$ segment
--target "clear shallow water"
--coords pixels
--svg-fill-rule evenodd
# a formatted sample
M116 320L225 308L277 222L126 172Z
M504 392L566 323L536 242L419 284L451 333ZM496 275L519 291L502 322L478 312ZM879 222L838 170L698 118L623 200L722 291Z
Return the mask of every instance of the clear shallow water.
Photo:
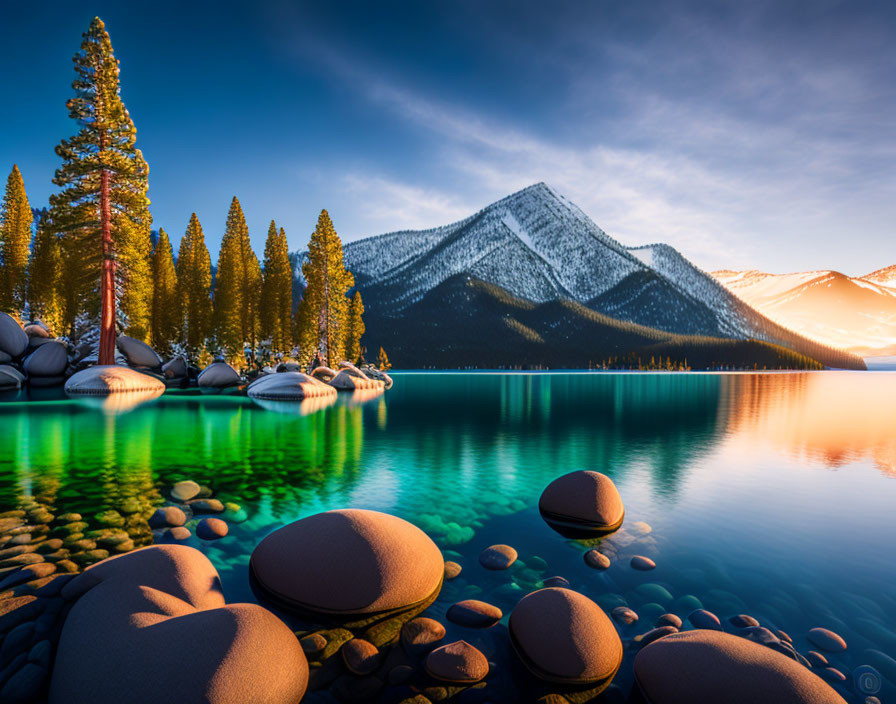
M438 618L458 598L484 598L509 612L517 599L549 576L560 575L608 609L624 600L642 615L638 625L620 629L624 641L649 629L658 615L668 609L686 616L692 595L722 618L742 612L790 633L801 653L812 648L804 636L811 626L829 627L845 636L850 649L828 659L845 672L874 659L868 648L896 657L896 373L822 373L796 374L397 374L393 390L364 403L342 396L336 405L302 416L295 405L269 411L242 397L168 395L116 416L71 400L0 404L0 513L36 496L55 515L78 511L94 527L98 513L112 509L124 515L137 545L153 540L145 520L175 481L189 478L209 486L221 500L239 503L248 518L217 543L190 542L210 556L222 576L229 601L255 600L248 584L247 558L260 538L283 523L325 509L350 506L385 510L418 524L464 569L428 611ZM557 536L538 516L539 492L556 476L577 468L596 469L613 477L626 505L626 524L603 546L618 557L606 573L589 569L581 558L588 546ZM502 624L486 632L449 626L449 638L462 637L480 648L498 665L488 686L510 701L518 684ZM489 573L477 564L478 551L495 542L516 546L524 565L503 573ZM648 573L632 571L627 562L634 553L651 556L659 567ZM629 651L616 683L627 692L633 651ZM881 700L896 701L896 683L887 683Z

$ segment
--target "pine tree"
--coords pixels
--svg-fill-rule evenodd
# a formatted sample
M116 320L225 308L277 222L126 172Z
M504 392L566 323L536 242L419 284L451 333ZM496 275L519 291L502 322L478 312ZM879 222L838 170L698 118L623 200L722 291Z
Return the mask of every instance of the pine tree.
M292 345L292 272L285 230L281 227L278 233L275 222L271 220L265 247L260 313L262 339L271 339L271 349L275 352L282 352Z
M377 365L380 370L386 371L391 369L391 364L387 355L383 347L380 347L378 358Z
M8 179L0 213L0 310L21 315L25 307L27 286L27 268L32 234L31 229L33 217L24 186L24 182L18 167L14 165Z
M171 351L172 343L180 342L182 327L182 315L172 248L167 232L160 228L158 240L153 254L152 265L152 278L153 286L151 320L151 337L153 346L158 350Z
M28 303L32 319L41 320L53 331L61 330L62 322L58 286L62 263L59 239L56 235L47 209L33 211L37 225L29 267Z
M257 258L252 249L247 225L238 199L233 197L219 256L217 277L215 287L214 303L218 343L230 354L235 355L241 352L247 343L253 351L259 335L259 314L261 287L261 269Z
M362 318L364 311L363 301L359 291L355 291L349 307L349 320L346 345L346 359L355 364L360 358L362 353L361 342L362 337L365 332L365 326Z
M178 295L182 317L180 338L185 341L188 354L195 359L205 347L207 339L211 337L213 320L211 292L212 280L210 255L205 240L203 231L197 216L194 212L191 217L185 234L180 243L176 272Z
M148 342L151 336L152 301L154 292L153 273L153 251L151 234L147 227L136 226L124 219L115 245L120 274L127 273L126 277L120 275L119 320L123 331L130 336Z
M302 268L306 286L297 316L302 359L308 359L318 350L327 366L332 366L339 361L345 359L345 345L347 337L349 301L346 294L354 284L354 277L345 269L341 242L326 210L322 210L308 247L308 256Z
M84 312L93 317L100 315L99 364L114 363L117 290L124 301L124 314L134 319L134 323L123 322L138 335L146 336L148 316L141 308L149 298L148 277L148 234L151 221L148 206L148 166L136 144L136 128L119 95L119 66L103 22L96 17L84 35L80 50L74 57L76 77L72 85L76 95L67 102L70 116L81 126L78 134L60 143L55 152L64 160L53 180L63 191L51 197L52 221L62 236L63 253L62 286L65 317L70 325L78 313Z

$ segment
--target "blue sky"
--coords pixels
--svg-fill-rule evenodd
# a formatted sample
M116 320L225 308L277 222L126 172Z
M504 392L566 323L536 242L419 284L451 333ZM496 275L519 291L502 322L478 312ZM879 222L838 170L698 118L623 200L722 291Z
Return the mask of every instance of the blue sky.
M213 250L217 251L231 197L240 197L258 254L271 217L286 228L291 249L304 248L320 209L327 207L343 239L452 222L532 182L548 181L624 244L670 243L703 268L756 268L778 272L832 267L857 276L896 262L896 7L893 3L813 1L700 2L612 0L517 2L194 3L190 4L95 2L22 4L5 10L0 49L4 69L0 169L19 163L33 206L47 203L56 166L55 143L75 130L65 108L73 75L71 59L92 16L103 17L121 63L122 95L138 127L138 143L150 163L153 219L178 241L195 210Z

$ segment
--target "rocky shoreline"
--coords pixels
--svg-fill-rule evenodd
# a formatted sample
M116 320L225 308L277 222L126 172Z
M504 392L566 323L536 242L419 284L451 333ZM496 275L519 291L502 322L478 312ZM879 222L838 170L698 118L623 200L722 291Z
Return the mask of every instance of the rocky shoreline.
M845 672L830 662L849 647L831 628L812 628L805 636L815 649L800 653L789 635L743 612L720 618L692 595L675 596L659 583L639 581L634 603L609 592L592 600L572 587L589 573L617 565L648 578L660 559L647 524L637 521L603 536L624 509L612 481L596 472L574 472L552 481L539 503L545 522L563 535L570 527L602 535L569 542L580 549L582 575L549 575L544 560L506 544L487 545L475 556L440 550L420 528L388 514L352 509L315 514L274 531L254 548L250 572L258 604L225 604L216 570L201 553L182 544L193 535L204 541L227 539L229 527L246 519L245 512L189 479L168 488L168 500L156 508L135 506L135 514L105 515L109 527L92 531L77 513L55 517L40 502L0 515L0 698L3 702L122 702L121 691L139 692L126 701L159 701L172 682L182 682L183 701L239 702L247 682L269 702L475 702L502 701L509 688L543 704L638 701L659 704L700 701L756 702L761 692L774 691L782 703L873 703L887 680L871 662ZM212 638L202 658L180 656L201 633ZM112 643L119 664L113 676L95 677ZM490 574L506 584L476 599L476 582ZM166 678L151 674L165 661ZM105 647L94 649L99 630ZM882 652L877 666L890 666Z

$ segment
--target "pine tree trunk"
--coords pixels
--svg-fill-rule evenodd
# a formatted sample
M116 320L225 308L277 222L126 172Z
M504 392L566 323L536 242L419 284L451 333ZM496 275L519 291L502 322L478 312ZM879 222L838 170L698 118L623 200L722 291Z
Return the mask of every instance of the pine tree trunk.
M109 172L103 168L100 176L101 180L100 201L100 216L102 236L103 259L101 285L101 313L100 336L98 359L98 365L110 365L115 363L115 357L116 337L115 332L116 314L115 307L115 268L113 244L111 229L111 214ZM104 149L101 138L100 151Z

